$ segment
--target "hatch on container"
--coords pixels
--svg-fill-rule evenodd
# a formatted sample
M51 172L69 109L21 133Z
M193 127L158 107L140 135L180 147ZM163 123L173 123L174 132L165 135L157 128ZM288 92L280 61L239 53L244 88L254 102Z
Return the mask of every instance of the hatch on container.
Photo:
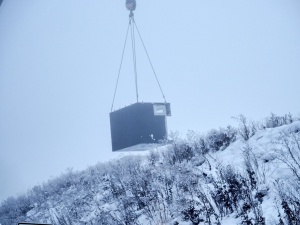
M139 102L112 112L110 114L111 137L112 143L112 151L138 151L147 150L151 148L161 146L164 144L167 137L167 116L171 116L170 103L147 103Z

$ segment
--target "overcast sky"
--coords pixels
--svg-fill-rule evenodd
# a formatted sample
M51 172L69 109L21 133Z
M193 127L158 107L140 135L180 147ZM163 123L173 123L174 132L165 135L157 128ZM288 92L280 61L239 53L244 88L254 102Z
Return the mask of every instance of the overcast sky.
M0 201L11 195L17 195L24 192L29 188L58 175L67 168L78 170L120 156L111 152L109 114L128 21L128 13L124 6L124 0L109 1L91 0L86 1L72 0L4 0L0 8ZM172 117L168 119L168 129L185 134L188 129L202 132L236 123L230 118L241 113L253 120L263 119L272 112L279 115L291 112L295 115L299 115L300 79L300 0L242 0L214 1L194 0L186 1L162 0L142 1L137 2L135 19L141 33L166 96L172 107ZM150 66L140 43L137 38L137 65L140 95L140 100L154 102L163 101ZM130 47L127 46L118 90L115 103L116 109L135 102L135 92Z

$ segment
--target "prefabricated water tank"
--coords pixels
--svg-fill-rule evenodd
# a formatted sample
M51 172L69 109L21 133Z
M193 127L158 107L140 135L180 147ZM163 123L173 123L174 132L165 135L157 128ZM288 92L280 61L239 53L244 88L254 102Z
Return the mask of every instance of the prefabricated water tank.
M171 116L170 103L147 103L139 102L112 112L110 114L111 137L112 143L112 151L140 151L159 146L161 146L164 141L167 137L167 121L166 117Z

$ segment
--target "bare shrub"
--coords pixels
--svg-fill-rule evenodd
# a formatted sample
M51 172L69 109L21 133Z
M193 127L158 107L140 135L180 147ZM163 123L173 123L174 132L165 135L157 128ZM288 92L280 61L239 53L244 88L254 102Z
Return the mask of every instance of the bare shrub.
M248 123L247 118L243 115L241 114L233 118L239 123L239 126L237 130L238 134L246 141L252 136L254 135L256 130L254 127L253 129L254 123L250 124Z
M284 125L293 123L293 122L297 119L293 117L291 113L283 115L284 116L277 116L276 114L272 113L271 114L269 118L268 116L265 120L265 127L268 128L273 128L278 127Z
M292 173L291 179L287 180L280 180L276 182L276 185L279 197L281 200L281 206L284 212L286 221L289 225L293 224L300 225L300 133L296 130L289 133L281 133L279 140L275 143L281 146L274 149L277 153L278 159L284 163L289 168Z

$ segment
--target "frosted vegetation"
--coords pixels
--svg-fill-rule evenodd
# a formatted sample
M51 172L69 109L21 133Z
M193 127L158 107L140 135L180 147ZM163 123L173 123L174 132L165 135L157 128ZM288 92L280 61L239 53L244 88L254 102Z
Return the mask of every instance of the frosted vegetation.
M151 151L145 155L129 156L106 163L102 163L79 172L68 170L59 177L53 179L41 185L37 185L26 194L16 197L11 197L2 202L0 206L0 224L5 225L11 225L21 221L30 221L50 223L60 225L95 224L130 225L147 224L151 225L162 224L178 225L217 224L227 225L240 224L250 225L277 224L295 225L300 224L300 120L291 115L277 116L273 114L261 122L248 121L242 114L235 118L239 124L238 128L231 127L215 129L203 134L190 131L184 139L174 133L171 135L174 141L170 146Z

